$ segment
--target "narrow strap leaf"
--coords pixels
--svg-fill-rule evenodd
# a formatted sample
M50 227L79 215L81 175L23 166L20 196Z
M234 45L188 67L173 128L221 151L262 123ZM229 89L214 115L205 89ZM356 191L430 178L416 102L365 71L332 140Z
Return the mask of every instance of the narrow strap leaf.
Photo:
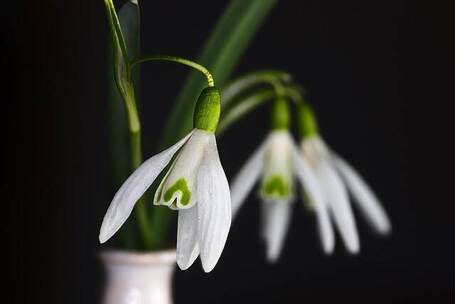
M231 0L228 6L208 40L198 61L212 72L213 76L217 81L217 86L222 86L230 76L234 68L250 43L256 31L263 22L268 14L277 2L277 0L247 1L242 0ZM198 74L192 73L185 84L173 108L166 125L164 133L160 141L161 146L166 146L182 136L191 129L192 124L191 117L187 113L192 111L195 103L200 92L204 87L204 81Z

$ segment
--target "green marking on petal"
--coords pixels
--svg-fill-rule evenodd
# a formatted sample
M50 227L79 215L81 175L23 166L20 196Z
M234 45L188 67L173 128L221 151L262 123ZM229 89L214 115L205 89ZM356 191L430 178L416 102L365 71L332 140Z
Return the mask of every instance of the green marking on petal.
M288 197L291 193L291 188L290 186L281 175L272 175L265 180L262 185L262 194L267 197L273 196L278 197Z
M188 187L186 180L183 178L181 178L175 182L173 186L172 186L165 192L164 197L165 202L169 202L172 198L175 192L180 191L182 195L181 196L180 203L185 206L189 203L191 196L191 192Z

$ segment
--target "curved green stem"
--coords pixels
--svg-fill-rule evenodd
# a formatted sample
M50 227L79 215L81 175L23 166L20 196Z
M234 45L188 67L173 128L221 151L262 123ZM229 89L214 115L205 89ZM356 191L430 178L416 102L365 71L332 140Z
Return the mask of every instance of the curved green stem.
M144 196L139 199L139 200L136 204L135 209L135 213L137 218L139 230L143 239L144 249L148 250L152 249L153 238L150 221L149 221L147 208L146 203ZM134 171L140 166L142 162L141 139L141 132L139 128L138 130L134 131L130 131L130 138L131 160L131 165Z
M174 56L162 55L151 55L149 56L145 56L131 62L131 68L143 62L152 61L166 61L173 62L185 65L191 67L196 70L202 73L207 78L207 82L209 87L213 87L215 86L213 77L207 68L197 63L187 59Z
M225 131L235 122L256 108L260 105L276 97L276 93L274 89L269 88L260 90L260 92L248 97L240 102L234 107L229 111L225 112L225 113L221 118L217 130L216 134L221 135Z
M303 93L304 92L302 87L298 85L290 85L285 88L285 91L283 97L286 97L292 101L296 104L301 104L304 102L302 97Z
M283 97L288 99L292 101L297 104L301 104L303 101L300 88L296 86L284 86L282 92L277 92L275 88L265 88L255 91L255 92L239 102L228 110L223 112L217 130L217 135L221 135L225 131L234 123L246 115L251 112L259 106L265 103L278 97Z
M223 107L227 107L238 95L248 89L257 85L264 84L269 84L273 86L279 94L283 91L283 83L286 83L292 80L292 76L288 73L283 71L275 70L265 70L263 71L258 71L247 74L240 77L226 85L223 90L223 96L222 103Z

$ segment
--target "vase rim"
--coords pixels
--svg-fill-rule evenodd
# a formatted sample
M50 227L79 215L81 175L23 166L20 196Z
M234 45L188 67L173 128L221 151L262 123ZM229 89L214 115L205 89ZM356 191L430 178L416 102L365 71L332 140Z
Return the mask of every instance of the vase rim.
M172 264L176 262L176 250L174 249L163 250L151 252L144 252L121 250L110 249L101 251L100 256L103 261L112 264Z

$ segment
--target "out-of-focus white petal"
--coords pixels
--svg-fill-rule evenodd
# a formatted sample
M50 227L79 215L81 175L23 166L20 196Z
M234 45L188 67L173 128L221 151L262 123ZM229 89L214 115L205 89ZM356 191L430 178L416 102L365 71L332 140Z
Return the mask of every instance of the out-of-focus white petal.
M335 223L341 235L347 250L352 253L359 253L359 239L357 230L351 206L349 202L346 190L340 178L327 159L323 158L316 165L315 170L318 176L325 195L326 195L328 204Z
M232 217L235 218L237 212L240 208L247 197L249 193L258 179L262 171L263 167L264 144L262 144L250 157L246 162L233 180L230 187L231 191L231 195Z
M292 144L293 149L292 153L295 170L295 174L301 183L308 198L313 205L317 217L318 231L322 247L326 254L330 254L334 251L335 240L333 228L330 221L327 204L320 185L315 174L313 173L313 169L300 152L295 144Z
M322 248L325 254L329 255L333 253L335 244L335 238L333 228L330 219L328 211L326 208L315 208L318 225L318 232L321 243Z
M268 229L267 231L268 219L270 211L273 207L273 201L262 201L262 203L260 207L260 228L259 233L260 231L260 236L264 242L267 242L267 237Z
M292 198L294 194L293 174L291 149L292 143L292 139L288 131L282 130L275 130L269 134L264 143L264 162L263 175L260 192L260 197L264 200L271 200L275 201L280 200L288 200Z
M262 203L263 213L262 219L266 221L262 225L262 236L266 243L266 256L268 261L272 263L277 261L281 253L286 235L288 230L290 219L291 209L293 204L289 201L265 201Z
M195 206L188 209L183 209L179 210L178 215L177 247L177 263L181 270L185 270L191 266L199 254L199 248L198 241L199 237L198 228L198 218L197 207Z
M102 244L109 239L122 225L130 215L134 206L137 201L154 181L161 171L165 168L172 158L175 153L179 150L192 135L193 131L190 132L190 133L174 145L158 154L154 155L146 161L132 173L132 175L128 178L117 192L112 201L104 217L99 236L99 240Z
M358 173L343 159L334 153L332 153L332 161L344 179L348 188L351 192L360 210L366 218L375 231L381 234L388 234L391 230L391 223L385 211L374 193L371 189Z
M199 227L199 231L200 237L199 241L201 262L205 272L210 272L215 266L223 250L227 238L231 223L231 200L228 182L220 162L217 149L215 136L212 133L210 141L206 148L206 152L200 167L197 180L197 196L198 201L196 205L198 209Z
M329 153L327 146L324 141L319 135L315 135L305 139L301 142L301 148L306 158L310 163L313 167L319 159L328 157Z

